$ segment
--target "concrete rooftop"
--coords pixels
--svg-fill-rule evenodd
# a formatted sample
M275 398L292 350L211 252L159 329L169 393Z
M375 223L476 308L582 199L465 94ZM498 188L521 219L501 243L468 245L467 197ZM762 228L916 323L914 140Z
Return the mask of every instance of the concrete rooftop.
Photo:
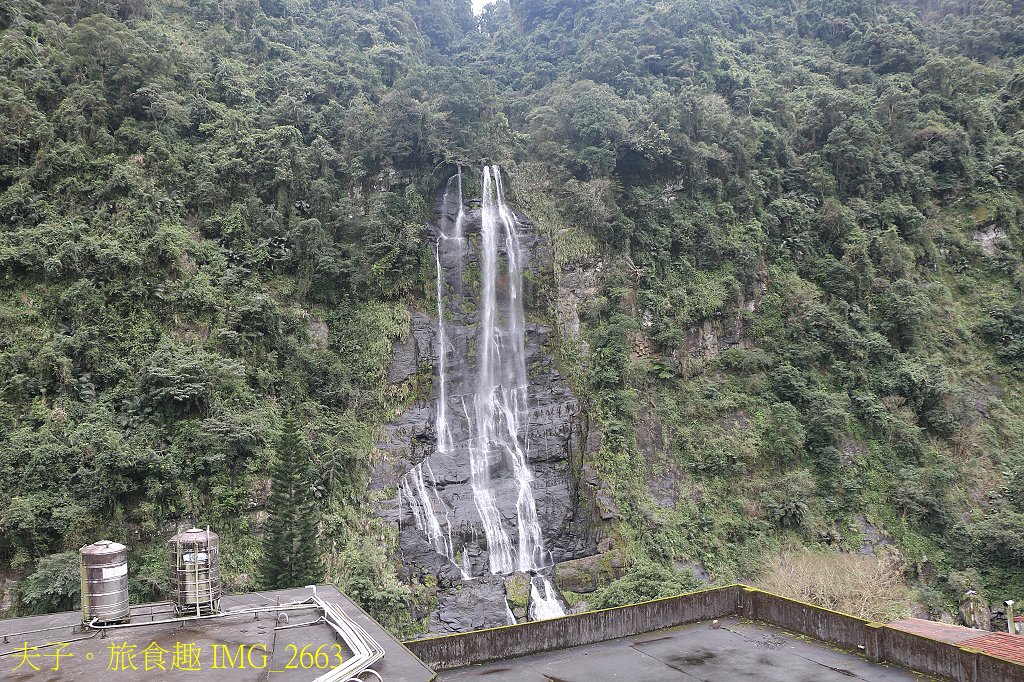
M761 682L848 682L859 679L875 682L891 682L927 679L920 675L897 667L872 663L857 655L832 648L819 641L792 635L778 628L733 617L720 618L720 629L713 629L708 621L573 648L440 672L437 680L448 682L482 680L490 682L593 682L612 680L655 682L723 682L739 680L757 680Z
M319 612L313 609L288 611L287 621L273 612L245 613L221 618L180 623L157 624L113 630L104 633L81 630L79 611L0 621L0 680L19 682L68 682L76 680L131 682L170 679L215 680L219 682L251 681L308 682L328 671L313 664L304 670L295 654L308 644L310 654L323 644L332 664L336 650L346 659L352 654L342 644L340 651L331 648L342 641L326 623L318 622ZM365 629L386 651L384 659L373 666L386 682L428 682L434 673L333 586L317 587L318 597L340 606L347 616ZM312 595L310 589L295 589L222 597L221 608L223 612L301 601ZM170 606L166 604L132 606L132 624L168 618ZM194 672L173 668L174 648L191 644L198 648L198 658L179 667L199 667ZM251 662L259 666L266 646L266 666L255 668L237 657L238 646L255 647ZM58 648L46 645L51 642L68 643L57 660L53 655ZM167 653L151 649L148 671L145 648L158 647ZM218 647L218 668L214 670L213 647ZM225 646L235 660L228 662L220 645ZM301 625L293 628L279 629L283 625ZM155 665L162 661L165 671Z

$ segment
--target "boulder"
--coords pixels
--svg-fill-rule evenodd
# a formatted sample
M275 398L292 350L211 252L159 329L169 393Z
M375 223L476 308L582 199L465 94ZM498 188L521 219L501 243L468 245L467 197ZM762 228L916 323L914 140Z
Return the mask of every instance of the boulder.
M511 575L505 578L505 595L508 605L517 621L518 622L524 622L528 616L531 582L529 574L519 572Z
M618 550L612 550L605 553L597 555L560 563L555 566L554 573L554 581L557 588L561 591L568 591L584 594L590 593L609 584L625 574L625 560Z

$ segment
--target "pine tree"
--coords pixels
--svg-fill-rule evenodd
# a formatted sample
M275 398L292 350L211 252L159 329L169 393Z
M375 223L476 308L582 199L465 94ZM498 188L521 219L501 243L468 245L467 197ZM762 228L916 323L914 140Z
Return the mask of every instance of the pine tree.
M285 420L271 472L271 493L269 503L269 517L265 527L264 548L262 555L261 576L264 587L269 589L294 587L322 581L324 574L318 546L318 515L308 479L310 464L308 447L302 438L296 420L289 415Z

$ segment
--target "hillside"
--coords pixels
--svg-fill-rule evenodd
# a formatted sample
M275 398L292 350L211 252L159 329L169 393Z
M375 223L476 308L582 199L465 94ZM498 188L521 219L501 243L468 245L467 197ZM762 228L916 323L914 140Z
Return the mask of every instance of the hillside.
M397 495L378 474L395 463L381 446L389 423L432 398L436 368L421 364L395 381L395 352L436 309L434 215L446 184L461 165L472 179L484 162L502 166L511 203L535 228L543 255L529 277L529 323L551 331L543 348L578 401L584 432L575 451L580 508L591 510L583 534L623 557L625 575L593 592L565 597L599 607L677 592L706 580L781 581L822 602L843 585L797 586L807 566L867 553L893 589L870 616L895 615L919 604L934 616L955 614L958 597L971 586L992 602L1024 597L1024 43L1022 3L621 0L514 0L492 4L476 19L467 0L138 0L41 2L0 0L0 491L0 571L7 578L0 607L19 614L76 607L78 547L106 535L128 540L135 598L157 598L164 586L162 543L179 521L208 523L221 533L229 588L259 588L260 537L268 511L270 463L286 414L301 424L327 576L400 635L422 632L438 594L432 579L410 580L398 551L398 527L379 512Z

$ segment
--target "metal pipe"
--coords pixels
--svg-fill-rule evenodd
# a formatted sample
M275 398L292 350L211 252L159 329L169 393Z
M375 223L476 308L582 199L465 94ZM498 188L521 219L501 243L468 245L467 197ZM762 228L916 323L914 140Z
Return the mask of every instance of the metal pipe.
M69 627L73 629L77 627L80 623L77 622L72 624L49 627L5 634L0 635L6 644L6 642L9 637L14 637L29 634L33 634L63 629Z
M82 641L94 638L99 633L98 631L86 636L80 637L58 642L50 642L33 647L34 650L56 646L63 644L69 644L75 642ZM4 652L0 652L0 657L16 654L24 653L24 649L20 649ZM27 633L19 633L22 634L29 634Z
M360 626L348 618L338 606L324 601L313 595L309 601L317 604L323 609L327 622L342 638L353 652L354 656L349 661L317 678L315 682L338 682L355 679L383 657L385 653L378 643Z
M368 669L359 674L361 675L368 673L376 677L379 682L383 682L383 679L380 674L376 671L372 669ZM357 677L351 678L357 682L364 682Z
M161 620L135 623L126 623L106 625L95 625L91 622L87 627L98 630L107 630L150 626L170 623L187 622L220 618L251 613L271 612L303 609L318 608L314 605L298 604L291 604L272 607L262 607L247 609L239 609L228 612L195 616L184 616Z
M326 623L326 620L321 616L318 620L301 623L278 626L274 628L275 631L282 630L318 625Z

